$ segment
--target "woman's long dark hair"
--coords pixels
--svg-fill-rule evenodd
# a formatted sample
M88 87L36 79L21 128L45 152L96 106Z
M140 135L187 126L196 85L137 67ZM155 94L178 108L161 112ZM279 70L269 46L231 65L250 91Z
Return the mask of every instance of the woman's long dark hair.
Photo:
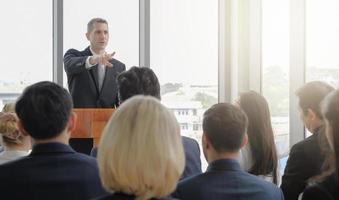
M271 119L268 104L264 97L257 93L253 91L241 93L239 103L240 106L248 116L249 124L247 132L249 139L249 143L253 160L253 165L248 172L255 175L267 175L272 173L274 183L277 184L277 167L278 163L276 147L274 141L273 128L272 130Z
M326 124L326 130L328 137L330 145L332 145L333 149L332 154L328 155L327 161L328 160L330 160L329 165L325 171L322 175L323 180L326 176L327 176L334 173L336 177L336 180L339 181L339 90L335 90L335 91L329 94L324 100L322 109L323 115L327 123Z

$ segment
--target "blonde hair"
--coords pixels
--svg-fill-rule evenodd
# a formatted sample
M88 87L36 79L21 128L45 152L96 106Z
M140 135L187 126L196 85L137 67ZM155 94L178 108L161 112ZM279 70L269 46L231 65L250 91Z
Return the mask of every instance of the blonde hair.
M174 190L179 179L183 171L185 162L179 124L173 114L156 99L154 97L137 95L127 100L116 110L106 126L100 141L98 152L98 161L100 176L104 187L109 191L123 192L123 193L135 195L137 200L144 200L152 198L162 198L167 196Z
M13 144L14 145L18 144L22 144L23 140L22 142L23 137L21 133L19 131L17 127L16 120L7 120L5 121L0 121L0 135L2 135L2 143L9 145ZM5 113L12 114L14 118L15 116L15 104L13 103L8 103L3 107L2 112Z

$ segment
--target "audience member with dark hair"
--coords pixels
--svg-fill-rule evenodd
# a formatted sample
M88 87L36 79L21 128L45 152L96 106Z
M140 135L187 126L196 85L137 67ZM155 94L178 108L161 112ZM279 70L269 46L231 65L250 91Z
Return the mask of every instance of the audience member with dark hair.
M173 192L180 177L183 171L185 163L183 148L180 135L180 127L174 115L154 97L138 95L127 100L117 109L105 128L100 143L100 147L98 151L98 160L101 180L105 188L113 193L99 199L124 200L141 200L170 199L168 195Z
M266 199L273 200L283 200L283 195L280 189L273 184L263 180L242 170L237 160L240 150L247 142L247 138L246 131L248 123L246 115L239 107L225 103L220 103L211 107L204 113L203 120L203 134L202 139L204 155L209 164L207 171L205 173L185 179L179 182L177 189L173 196L183 200L216 200L231 199L262 200Z
M152 69L144 67L136 67L134 66L127 71L123 72L119 75L117 79L118 85L118 94L120 103L136 95L147 95L152 96L160 100L161 96L160 91L160 85L157 77ZM182 141L184 146L186 161L185 169L181 178L185 178L202 172L201 167L200 153L200 149L198 143L194 139L182 136ZM96 156L97 152L97 148L93 148L91 155Z
M131 97L139 94L140 95L147 95L152 96L160 100L161 100L160 87L160 85L157 77L153 71L152 69L145 67L138 67L134 66L127 71L122 73L117 77L118 87L118 94L120 103L121 103Z
M323 174L319 182L305 189L302 200L334 200L339 199L339 137L339 90L336 90L327 96L324 101L322 111L324 118L326 126L326 134L329 144L331 151L332 152L328 155L331 161L328 169Z
M249 91L241 94L238 102L240 107L246 114L248 118L249 122L247 133L248 137L248 145L241 149L240 156L240 164L244 170L252 174L256 175L276 184L278 183L277 167L278 165L277 153L275 144L273 131L271 123L271 118L269 109L268 104L264 97L257 93L253 91Z
M96 160L83 154L76 153L68 144L71 131L75 129L76 115L72 112L73 104L70 94L65 89L54 83L45 81L34 84L26 88L23 93L16 102L15 110L18 117L18 128L24 134L30 135L34 144L32 151L28 156L11 162L0 165L0 178L1 198L6 199L61 199L65 200L70 199L90 199L106 193L103 188L100 181L98 171Z
M306 84L297 90L296 94L299 99L299 110L301 119L306 127L312 134L311 136L300 142L292 146L282 180L281 188L283 191L286 200L297 200L299 196L302 192L310 179L320 174L325 159L325 155L329 152L329 146L325 136L325 126L320 107L321 102L327 94L328 94L335 89L328 84L318 81L314 81Z
M19 158L28 155L31 149L31 141L30 136L19 131L16 125L17 121L17 118L15 114L15 103L5 104L0 117L0 133L4 148L4 151L0 153L0 164L2 164Z

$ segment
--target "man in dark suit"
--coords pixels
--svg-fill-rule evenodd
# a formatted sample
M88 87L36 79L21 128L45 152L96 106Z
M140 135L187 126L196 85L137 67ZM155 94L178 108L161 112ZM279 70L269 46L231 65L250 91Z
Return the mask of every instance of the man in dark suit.
M31 154L27 156L0 166L0 183L1 199L21 200L24 199L47 199L51 200L55 199L60 200L89 199L106 194L100 182L96 160L89 156L75 152L68 144L71 131L74 130L76 122L76 116L72 111L73 106L71 97L65 89L52 82L40 82L27 87L24 91L21 97L17 101L15 110L18 117L18 127L21 133L30 135L34 144Z
M328 94L335 89L328 84L318 81L306 83L304 86L297 90L296 94L299 99L300 116L305 126L312 134L311 136L300 142L292 146L282 180L281 188L284 194L286 200L297 200L299 196L305 188L309 179L321 173L321 169L325 160L325 156L329 150L329 146L325 136L325 130L323 118L320 108L321 102L327 94Z
M247 142L247 137L246 132L248 121L245 113L237 107L226 103L220 103L214 105L204 113L203 124L203 134L202 139L204 155L209 164L208 168L206 172L180 181L173 196L179 199L186 200L249 200L283 200L283 196L281 190L274 185L246 172L241 169L237 159L240 150Z
M73 49L67 51L64 56L64 66L67 76L69 90L72 96L75 108L111 108L117 106L118 101L117 98L117 93L116 78L121 72L125 70L125 65L119 61L113 58L114 52L110 55L105 51L109 38L108 24L106 20L99 18L94 18L88 22L86 37L90 42L90 46L83 51L80 51Z
M134 67L120 74L117 79L118 87L118 92L120 103L135 95L149 95L159 99L161 99L160 90L160 85L157 77L154 72L150 68L142 67ZM184 148L186 160L185 170L181 178L185 178L202 172L201 170L200 149L198 143L194 139L182 136L182 140ZM92 149L91 155L96 157L97 151L96 147Z

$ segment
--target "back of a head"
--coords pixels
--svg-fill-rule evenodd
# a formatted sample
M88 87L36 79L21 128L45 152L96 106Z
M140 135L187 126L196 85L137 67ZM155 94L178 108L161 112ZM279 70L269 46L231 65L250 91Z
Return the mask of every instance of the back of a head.
M215 150L220 153L227 152L236 152L240 150L243 139L246 133L247 126L248 122L246 115L241 109L233 105L226 103L219 103L214 105L205 112L203 118L203 130Z
M62 133L62 131L66 128L73 106L72 100L70 95L65 89L58 85L52 82L45 81L39 82L27 87L17 101L15 109L17 115L23 127L32 138L41 140L54 138L55 137Z
M277 154L274 139L273 131L271 123L270 117L269 107L267 102L263 96L254 91L251 91L240 94L239 104L241 108L246 114L248 118L249 123L247 132L249 139L253 161L253 165L249 171L251 173L257 175L265 175L269 174L273 172L274 176L274 179L276 179L277 161Z
M129 194L134 194L139 199L163 198L172 192L175 188L184 168L184 153L180 133L180 128L175 116L154 97L138 95L127 100L117 109L111 118L106 127L101 138L98 150L98 159L100 175L103 185L107 190L114 191L118 191Z
M335 166L332 166L335 171L336 169L337 178L339 178L339 90L335 90L335 91L328 95L324 100L322 104L322 112L325 119L327 125L326 126L327 137L329 141L330 145L334 151L335 159Z
M320 108L320 104L322 100L323 100L325 96L334 90L334 88L328 84L324 82L318 81L313 81L308 83L307 83L303 86L297 90L296 95L298 96L299 100L299 105L305 115L307 115L308 111L308 109L310 109L315 112L317 116L319 119L323 119Z
M144 67L136 67L134 66L127 71L123 72L119 75L117 79L118 85L118 91L120 103L135 95L147 95L152 96L160 100L161 99L160 90L160 85L157 77L154 72L150 68Z

